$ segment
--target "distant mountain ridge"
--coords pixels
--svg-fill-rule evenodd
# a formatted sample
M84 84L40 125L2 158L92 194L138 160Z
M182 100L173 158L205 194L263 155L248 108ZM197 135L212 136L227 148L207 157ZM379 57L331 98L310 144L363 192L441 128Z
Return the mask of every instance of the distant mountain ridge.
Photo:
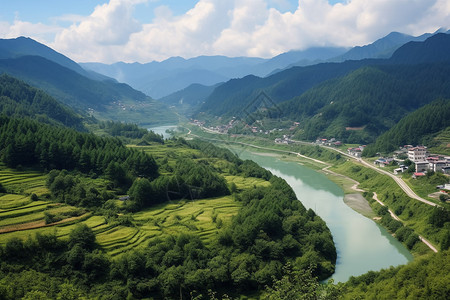
M244 77L248 75L265 76L273 72L274 70L283 69L295 62L301 61L303 65L310 65L317 61L322 61L333 57L348 50L344 48L330 48L313 48L300 51L292 51L281 54L271 59L254 58L248 57L202 56L189 59L184 59L180 57L173 57L161 62L152 62L144 64L134 63L128 64L121 62L110 65L95 63L83 63L81 64L85 69L94 71L116 79L121 82L124 82L154 98L162 98L187 87L192 84L212 85L232 79Z
M74 71L84 76L97 79L100 78L99 74L95 75L88 72L75 62L67 57L45 45L37 42L30 38L27 38L22 36L14 39L0 39L0 59L11 59L18 58L22 56L39 56L45 58L58 64Z
M154 124L178 121L176 115L161 103L156 101L125 84L119 84L113 79L107 79L102 75L94 76L102 80L92 79L92 73L87 72L70 59L55 51L33 40L25 38L19 38L10 40L0 40L0 73L5 73L20 79L33 86L40 88L56 99L84 114L88 113L103 118L138 123Z

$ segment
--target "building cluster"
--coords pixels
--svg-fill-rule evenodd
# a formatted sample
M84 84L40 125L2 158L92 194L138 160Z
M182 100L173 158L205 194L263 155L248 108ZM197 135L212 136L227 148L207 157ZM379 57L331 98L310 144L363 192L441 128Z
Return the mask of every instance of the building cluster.
M450 156L445 156L433 154L430 154L425 146L418 146L414 147L410 145L404 147L407 151L407 156L410 161L414 162L415 166L415 176L423 176L427 171L441 172L445 174L450 174Z
M327 139L325 138L317 138L315 142L315 143L319 145L330 146L341 146L342 144L342 142L340 141L338 141L334 138Z
M275 141L276 144L292 144L293 142L290 138L290 136L288 135L283 135L283 137L281 138L276 138Z
M357 147L348 148L347 151L348 154L353 156L356 157L361 157L363 151L366 146L365 145L361 145Z

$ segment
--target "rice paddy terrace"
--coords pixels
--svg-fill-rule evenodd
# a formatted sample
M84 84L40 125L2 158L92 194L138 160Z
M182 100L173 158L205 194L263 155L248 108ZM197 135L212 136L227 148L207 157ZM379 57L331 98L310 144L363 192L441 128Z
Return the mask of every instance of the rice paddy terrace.
M144 247L153 239L183 232L198 234L205 244L209 244L216 239L219 229L230 221L231 217L237 213L241 205L232 195L214 198L194 200L174 200L127 216L128 223L124 224L116 221L111 221L106 217L98 213L94 213L86 209L55 202L50 199L50 192L46 186L46 174L38 171L28 170L14 170L0 164L0 183L7 193L0 193L0 244L5 244L10 238L17 237L24 240L34 237L36 233L54 233L58 238L65 239L78 223L83 223L90 227L96 235L97 242L110 256L116 256L129 250ZM225 173L224 176L228 184L234 183L239 191L250 187L271 185L266 180L250 177L246 178ZM151 153L157 160L167 156L167 150L160 147L142 147L144 151ZM203 158L199 156L197 151L192 149L183 149L169 154L175 157L180 155ZM218 167L226 163L222 160L216 158L214 162ZM123 205L123 201L117 199L113 202L118 206ZM49 223L48 216L54 217Z

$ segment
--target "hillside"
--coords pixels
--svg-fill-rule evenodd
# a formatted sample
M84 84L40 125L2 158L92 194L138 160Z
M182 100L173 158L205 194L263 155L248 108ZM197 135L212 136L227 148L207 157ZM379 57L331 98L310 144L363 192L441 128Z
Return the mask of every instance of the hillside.
M206 100L204 104L200 107L199 112L206 113L207 115L232 117L241 114L242 110L255 100L262 90L271 98L271 102L278 103L288 100L303 93L314 86L329 79L345 75L354 70L366 65L379 63L377 61L363 60L361 61L349 61L342 63L325 63L311 66L301 67L294 67L267 77L263 78L250 75L240 79L233 79L217 87Z
M430 147L443 148L444 154L450 154L450 149L444 150L449 147L446 142L441 143L439 137L443 136L444 132L447 132L450 126L450 100L438 100L422 107L406 116L390 129L378 138L374 144L367 147L364 151L364 155L371 156L378 152L391 152L396 150L399 146L406 145L426 145Z
M91 113L98 118L119 120L123 121L148 124L164 122L174 122L177 120L176 116L172 113L163 105L153 100L141 93L124 84L119 84L112 81L99 81L90 79L72 70L39 56L22 56L17 58L0 60L0 71L21 79L31 85L41 88L56 99L75 109L85 113Z
M198 108L206 99L210 95L217 85L211 86L206 86L198 84L193 84L184 89L169 95L158 100L165 104L171 106L175 106L179 112L186 116L189 116L198 109Z
M403 45L409 42L414 41L418 42L423 41L433 34L426 34L416 37L401 33L397 32L391 32L386 36L370 44L363 46L357 46L351 49L347 52L340 56L338 56L330 60L336 62L348 60L359 60L369 58L390 58L395 51Z
M250 161L242 161L229 151L198 141L172 140L143 147L125 147L117 140L50 126L30 120L2 117L0 128L1 156L4 164L0 164L0 274L0 290L5 299L23 298L29 292L39 292L49 298L58 298L56 294L64 292L62 282L70 282L72 293L88 298L132 295L136 298L170 298L208 293L208 289L234 295L246 294L259 291L272 284L273 277L281 277L283 265L289 261L302 270L315 263L314 275L324 279L333 272L336 259L336 252L331 235L324 222L310 210L306 210L286 183ZM43 277L57 289L29 283ZM30 271L35 273L25 289L21 281ZM53 168L47 175L44 170ZM119 200L126 193L129 197Z
M352 277L344 286L344 295L343 299L357 299L361 298L368 299L446 299L450 291L449 287L447 283L450 278L450 256L450 251L445 251L426 258L416 260L405 266L383 270L379 272L370 272L364 275L357 277Z
M302 122L302 131L297 133L297 137L309 140L315 139L319 136L334 137L352 143L367 143L374 142L376 137L393 126L402 118L411 112L441 97L450 97L450 63L437 64L401 66L383 65L361 68L344 77L331 80L310 90L303 95L280 105L277 109L282 112L282 116Z
M46 94L42 91L32 87L21 81L5 74L0 75L0 114L4 114L8 116L18 117L22 118L27 117L35 118L43 122L49 123L53 123L75 128L79 130L85 130L82 123L83 119L70 108L62 104Z
M403 64L416 64L432 62L446 62L450 61L450 34L439 33L422 42L410 42L406 44L401 47L394 53L390 59L393 62Z
M5 59L18 58L22 56L39 56L45 58L58 64L74 71L84 76L88 76L89 73L87 72L80 66L78 64L67 57L42 44L37 42L30 38L23 37L19 37L15 39L0 39L0 59Z

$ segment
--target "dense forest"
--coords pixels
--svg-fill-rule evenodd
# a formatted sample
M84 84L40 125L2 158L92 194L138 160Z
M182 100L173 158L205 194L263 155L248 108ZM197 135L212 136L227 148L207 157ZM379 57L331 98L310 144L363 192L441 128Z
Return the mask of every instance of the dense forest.
M391 152L404 145L417 145L421 144L430 147L435 146L437 142L433 138L450 125L450 100L446 99L442 99L433 102L413 112L401 120L388 131L379 137L374 144L368 146L364 151L364 156L372 156L378 152Z
M450 279L450 251L448 250L423 258L417 259L405 266L393 267L377 272L371 271L363 275L356 277L351 277L349 281L345 284L343 295L343 299L447 299L450 292L450 288L448 282Z
M332 137L352 143L369 143L374 142L376 137L387 130L409 113L437 99L450 96L450 77L450 64L446 63L439 64L413 65L385 65L366 67L359 69L344 77L331 80L311 89L301 96L292 100L279 105L276 110L277 117L284 117L301 122L301 129L295 137L308 140L314 140L319 136Z
M208 294L208 290L237 294L261 291L283 275L283 266L289 262L297 270L312 269L312 277L323 279L333 274L336 257L336 253L331 234L323 221L311 210L305 210L287 183L250 161L243 161L227 150L196 140L189 142L179 139L163 142L154 140L151 147L168 147L158 159L134 147L125 147L118 138L97 136L65 127L46 124L27 118L17 118L4 115L0 117L0 145L2 162L9 168L34 168L48 173L46 183L52 201L78 207L83 210L71 212L77 217L89 210L120 226L133 226L133 213L169 201L204 199L231 195L241 208L227 224L220 219L212 219L219 230L216 238L207 245L196 235L182 233L151 240L146 247L124 253L118 259L109 257L95 241L95 235L89 227L81 225L72 231L67 240L61 240L52 234L39 234L23 239L11 239L0 250L0 272L2 276L0 287L4 299L30 298L99 297L103 299L123 299L129 296L136 298L164 298ZM250 186L243 190L225 180L226 174L246 178L256 178L268 182L269 186ZM147 134L131 125L115 123L103 123L103 128L122 136L135 132L141 139ZM129 199L119 206L110 201L122 193L128 193ZM62 216L45 213L45 223L49 224L59 221ZM49 283L24 286L24 279L31 277L31 282L42 281ZM195 150L197 154L184 154L188 149Z
M4 74L0 76L0 114L4 114L8 116L21 117L28 117L33 118L45 123L58 124L74 128L78 130L85 130L82 123L83 119L70 108L65 106L42 91L30 86L24 82Z

